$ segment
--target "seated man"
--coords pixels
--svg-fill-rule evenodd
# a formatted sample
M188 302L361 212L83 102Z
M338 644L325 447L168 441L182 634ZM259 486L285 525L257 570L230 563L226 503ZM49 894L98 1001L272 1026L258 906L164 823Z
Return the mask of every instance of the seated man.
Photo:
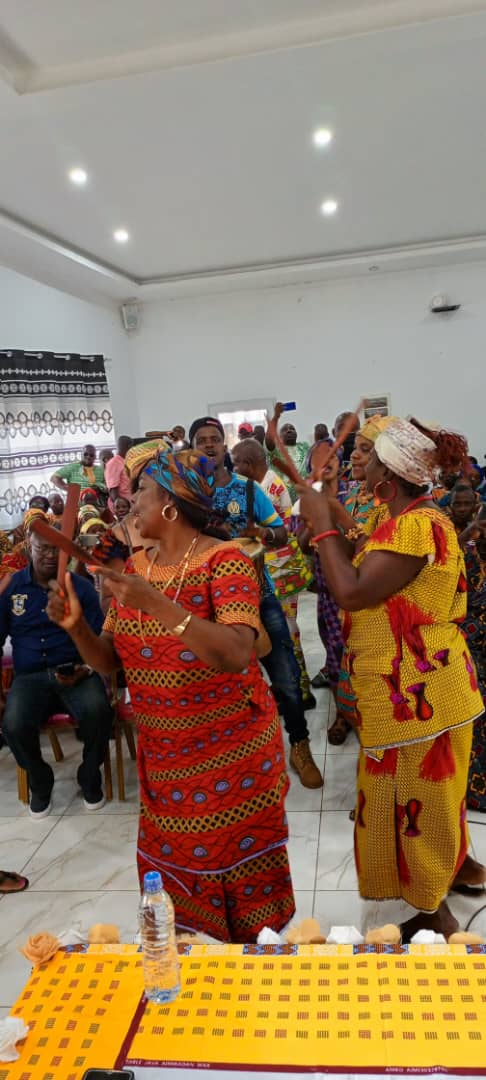
M42 760L39 735L40 726L55 712L67 712L76 720L83 745L83 759L77 774L86 810L97 810L104 805L100 768L106 752L112 721L112 712L101 677L84 665L68 634L51 621L46 614L48 584L57 574L58 550L32 532L27 541L31 561L28 566L12 575L7 587L0 597L0 650L9 635L12 641L14 678L6 699L0 700L0 712L4 709L3 734L18 764L27 770L31 792L30 815L40 820L50 813L54 775L51 766ZM72 580L90 626L98 635L102 628L103 616L94 586L73 573Z

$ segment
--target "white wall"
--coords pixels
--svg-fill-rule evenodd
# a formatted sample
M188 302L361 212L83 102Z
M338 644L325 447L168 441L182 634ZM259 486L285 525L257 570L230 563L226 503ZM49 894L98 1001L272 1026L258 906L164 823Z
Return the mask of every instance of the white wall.
M228 293L147 304L143 308L142 327L130 343L135 370L141 430L188 422L206 412L209 402L264 397L298 401L296 421L301 436L308 437L316 420L331 424L338 411L353 408L362 395L390 392L393 412L433 419L467 433L472 451L481 457L486 451L484 412L486 377L486 262L423 270L368 274L365 278ZM429 314L428 301L437 292L447 292L464 307L449 317Z
M139 434L139 424L127 336L120 323L118 311L79 299L0 266L0 348L35 349L64 352L101 353L112 359L107 368L116 433Z

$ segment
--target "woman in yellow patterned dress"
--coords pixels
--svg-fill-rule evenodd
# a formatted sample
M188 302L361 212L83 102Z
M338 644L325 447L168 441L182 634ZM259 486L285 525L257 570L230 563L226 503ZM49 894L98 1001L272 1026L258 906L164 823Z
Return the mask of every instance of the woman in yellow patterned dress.
M437 468L462 464L467 448L463 439L442 431L429 436L406 421L396 420L378 437L367 468L368 487L388 506L388 514L369 538L363 538L352 558L345 549L326 500L307 489L301 489L302 513L311 521L323 569L332 592L344 612L343 625L349 669L357 702L357 721L361 750L358 769L355 833L355 858L361 896L367 900L405 900L410 917L403 928L405 939L421 926L449 934L458 926L444 900L453 884L479 885L486 879L486 870L467 856L466 792L473 720L484 711L474 666L458 624L466 615L466 585L463 559L452 524L435 506L427 490Z

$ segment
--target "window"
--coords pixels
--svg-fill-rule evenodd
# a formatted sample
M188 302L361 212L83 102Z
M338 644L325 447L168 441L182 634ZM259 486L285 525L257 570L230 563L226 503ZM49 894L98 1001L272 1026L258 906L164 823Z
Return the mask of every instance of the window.
M252 399L227 402L215 403L208 405L208 414L218 418L224 427L226 445L231 449L238 441L238 429L241 423L246 422L253 425L260 424L266 427L267 417L273 414L275 399Z

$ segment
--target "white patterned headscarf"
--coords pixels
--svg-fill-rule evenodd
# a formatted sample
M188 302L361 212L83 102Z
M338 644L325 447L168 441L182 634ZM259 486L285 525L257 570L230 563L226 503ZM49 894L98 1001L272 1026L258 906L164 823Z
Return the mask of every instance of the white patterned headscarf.
M409 422L400 418L396 418L378 437L375 443L375 450L379 460L401 478L414 484L422 486L433 482L438 466L438 456L436 444Z

